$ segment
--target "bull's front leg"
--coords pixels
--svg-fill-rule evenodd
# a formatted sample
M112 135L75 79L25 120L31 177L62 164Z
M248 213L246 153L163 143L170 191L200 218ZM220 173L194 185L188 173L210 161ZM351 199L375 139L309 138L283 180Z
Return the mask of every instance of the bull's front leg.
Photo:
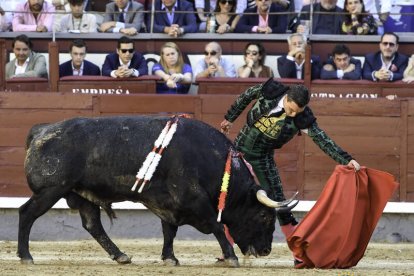
M162 229L163 233L164 241L161 258L164 262L164 264L169 265L175 265L175 266L179 265L179 260L175 257L173 247L174 237L175 239L178 227L178 226L173 225L163 220L161 220L162 224Z
M225 263L229 266L234 267L239 267L239 264L237 256L235 254L234 250L233 245L227 238L225 234L225 232L224 225L219 223L215 223L215 228L214 226L213 233L214 235L218 241L222 250Z

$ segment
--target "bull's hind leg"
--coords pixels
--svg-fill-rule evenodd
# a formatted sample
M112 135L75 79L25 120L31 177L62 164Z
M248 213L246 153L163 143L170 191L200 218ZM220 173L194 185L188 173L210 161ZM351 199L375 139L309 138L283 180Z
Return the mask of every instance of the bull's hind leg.
M79 210L80 215L82 220L82 225L94 238L110 256L114 260L121 264L131 263L131 259L127 255L120 251L118 247L114 244L105 231L101 223L100 210L99 206L83 198L77 194L72 192L66 197L68 205L72 208Z
M163 220L161 220L162 224L162 229L163 233L164 241L162 252L162 256L161 257L165 264L168 265L179 265L179 260L175 257L173 247L174 237L175 239L178 227L178 226L173 225Z
M33 263L33 259L30 253L29 248L29 238L31 229L35 220L41 216L49 210L63 195L65 191L60 187L51 187L41 193L34 194L28 201L19 208L19 218L18 241L18 249L17 254L21 259L21 263L31 264Z

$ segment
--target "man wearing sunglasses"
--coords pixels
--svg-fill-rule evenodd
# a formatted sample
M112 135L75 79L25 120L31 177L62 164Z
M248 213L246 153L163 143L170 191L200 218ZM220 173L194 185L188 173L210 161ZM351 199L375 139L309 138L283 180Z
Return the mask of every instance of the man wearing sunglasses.
M121 78L136 77L148 74L148 69L146 61L143 55L135 51L134 46L133 40L126 36L122 36L118 41L116 53L112 53L107 55L105 59L104 63L102 67L102 76L110 76L114 78Z
M221 46L216 42L209 42L205 47L204 55L205 57L197 62L194 72L195 78L222 77L236 77L236 72L234 64L229 60L221 56L222 52Z
M288 10L283 6L277 3L274 3L270 0L256 0L256 7L250 8L245 10L238 23L235 30L236 33L262 33L266 34L273 33L285 33L287 28L287 15L281 14L275 14L273 13L287 12Z
M380 49L377 53L366 54L363 69L363 78L368 80L377 81L393 81L402 80L404 71L407 66L408 62L408 57L404 55L397 52L398 50L399 36L391 32L387 32L382 35L379 45Z

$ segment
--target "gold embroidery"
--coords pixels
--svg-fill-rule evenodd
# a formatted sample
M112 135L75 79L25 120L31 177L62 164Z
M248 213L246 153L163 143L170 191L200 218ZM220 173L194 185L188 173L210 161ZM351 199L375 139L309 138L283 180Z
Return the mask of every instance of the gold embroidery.
M264 116L259 119L254 125L257 129L265 135L269 137L274 139L277 138L278 134L279 134L283 124L283 122L286 116L285 112L284 114L283 114L279 117L270 117Z

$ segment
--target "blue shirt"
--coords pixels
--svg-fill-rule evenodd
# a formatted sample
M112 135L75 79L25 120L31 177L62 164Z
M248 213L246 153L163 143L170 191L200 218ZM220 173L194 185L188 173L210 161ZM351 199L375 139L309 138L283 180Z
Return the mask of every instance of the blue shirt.
M175 88L169 88L166 84L165 82L159 83L161 82L157 82L156 89L156 93L161 94L187 94L191 85L190 83L186 84L181 83L177 83L177 87ZM192 69L190 65L189 64L185 64L184 63L183 68L181 73L184 74L188 73L192 73ZM161 70L167 73L164 69L161 64L157 63L156 65L155 63L152 69L153 75L156 71Z

